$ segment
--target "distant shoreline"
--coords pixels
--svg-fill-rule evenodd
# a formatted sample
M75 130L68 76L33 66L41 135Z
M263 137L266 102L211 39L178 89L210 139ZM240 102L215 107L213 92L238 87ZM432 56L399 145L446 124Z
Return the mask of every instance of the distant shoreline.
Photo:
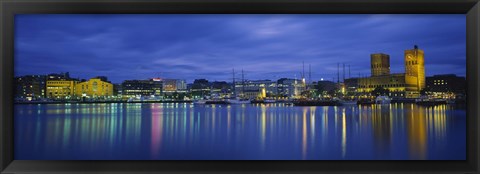
M181 100L183 101L130 101L132 102L124 101L85 101L87 102L77 101L66 102L60 101L48 101L50 102L42 101L18 102L14 102L14 104L84 104L103 103L192 103L192 101L185 101Z

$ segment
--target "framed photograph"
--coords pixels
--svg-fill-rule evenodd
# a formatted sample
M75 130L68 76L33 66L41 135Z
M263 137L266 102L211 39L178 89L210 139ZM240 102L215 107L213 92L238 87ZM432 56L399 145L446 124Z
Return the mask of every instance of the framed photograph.
M6 173L60 173L171 172L301 172L425 172L478 173L479 161L478 106L479 26L480 8L477 1L291 1L287 0L273 1L127 1L1 1L0 11L2 15L1 44L0 104L1 116L0 171Z

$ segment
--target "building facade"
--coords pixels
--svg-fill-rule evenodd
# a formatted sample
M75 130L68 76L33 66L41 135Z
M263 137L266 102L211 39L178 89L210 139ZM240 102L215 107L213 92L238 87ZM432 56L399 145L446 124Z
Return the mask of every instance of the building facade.
M404 56L405 73L400 73L390 74L390 68L389 55L381 53L371 55L371 77L358 78L358 83L357 92L367 96L374 90L379 87L390 90L389 96L395 98L416 98L420 96L420 91L425 88L425 77L424 56L424 52L415 45L414 49L406 50Z
M208 80L204 79L195 79L192 85L191 86L190 91L192 95L192 98L197 99L207 98L210 96L211 84Z
M390 73L390 56L386 54L380 53L376 53L378 54L372 54L371 57L371 75L374 76L378 76L389 75Z
M282 78L277 81L277 90L278 96L283 97L291 98L295 98L300 96L302 92L306 90L306 86L304 82L302 80L294 79Z
M405 76L406 90L406 94L408 98L413 97L418 97L421 90L425 88L425 73L424 58L424 54L423 50L418 49L418 46L415 45L414 48L415 49L405 50Z
M163 79L163 92L168 93L166 94L173 93L186 93L187 91L187 87L186 82L185 80L177 79Z
M448 93L461 94L465 94L466 85L466 81L465 77L461 77L457 76L454 74L446 74L442 75L435 75L431 77L426 77L426 87L429 91L439 93Z
M140 97L147 96L151 96L155 94L155 92L154 85L149 81L151 80L125 80L122 84L121 86L122 90L122 98L126 99Z
M87 81L77 83L75 89L75 95L78 96L92 98L107 98L112 97L114 93L113 86L105 77L97 77L91 79Z
M78 79L76 79L70 78L68 71L67 73L55 74L50 74L47 76L46 87L46 98L57 100L73 99L75 96L75 89L77 82L78 84Z
M241 82L236 82L235 89L237 94L241 96L244 95L245 98L253 99L257 98L276 97L278 93L277 83L276 81L266 80L248 80L243 83ZM251 93L256 92L256 95ZM245 94L247 93L247 90L249 94Z
M28 76L15 77L15 96L16 100L27 100L29 101L34 100L38 100L46 97L46 76L44 75L26 75Z

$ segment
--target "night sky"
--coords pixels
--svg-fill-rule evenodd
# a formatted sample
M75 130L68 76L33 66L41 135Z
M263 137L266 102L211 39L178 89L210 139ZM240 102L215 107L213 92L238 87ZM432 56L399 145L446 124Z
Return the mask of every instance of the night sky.
M465 77L466 69L466 15L17 15L15 19L15 76L67 72L73 77L87 79L97 76L107 76L113 83L120 83L124 80L135 79L146 79L156 77L186 79L189 84L196 78L205 78L210 81L219 80L231 81L233 68L238 72L244 70L245 79L267 79L276 80L283 77L292 78L301 78L302 62L304 60L306 73L311 63L312 80L333 80L337 72L337 63L346 64L346 77L348 77L348 65L351 65L351 77L370 75L370 53L385 53L390 55L392 73L404 73L403 57L404 50L413 48L415 44L425 51L426 76L437 74L456 74Z

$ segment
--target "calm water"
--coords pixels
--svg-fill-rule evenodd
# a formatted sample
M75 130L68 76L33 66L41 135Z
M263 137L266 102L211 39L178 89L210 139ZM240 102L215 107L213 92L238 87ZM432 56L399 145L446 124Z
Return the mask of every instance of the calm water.
M63 104L15 105L15 160L50 159L82 160L91 159L109 160L113 159L134 160L183 159L217 159L314 160L413 159L442 160L463 160L466 156L466 109L445 105L430 107L418 106L414 104L402 104L337 107L298 107L279 104L217 105L197 105L180 103L176 104L167 103L137 104Z

